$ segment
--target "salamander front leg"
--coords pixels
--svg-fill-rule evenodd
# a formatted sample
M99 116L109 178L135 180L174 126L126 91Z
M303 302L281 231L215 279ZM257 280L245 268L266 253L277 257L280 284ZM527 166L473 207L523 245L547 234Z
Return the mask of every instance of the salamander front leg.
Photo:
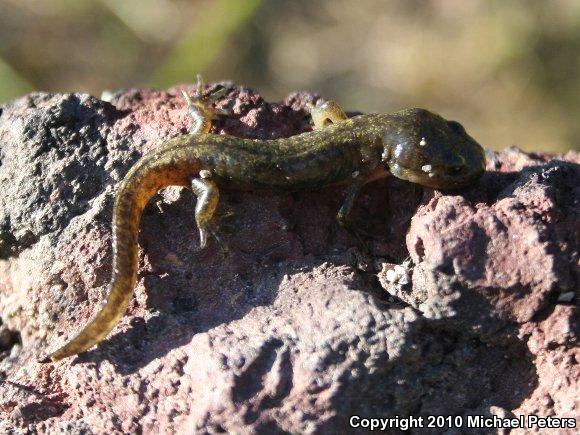
M337 214L336 218L340 225L353 235L358 238L361 243L365 245L364 239L369 239L377 240L376 235L361 227L361 225L352 221L349 217L351 211L354 205L356 198L364 184L363 182L355 182L347 188L344 200Z
M206 170L201 170L199 178L192 179L191 184L192 190L197 197L197 201L195 211L195 218L199 230L200 244L196 250L201 250L207 247L209 236L211 234L219 244L222 250L227 253L228 249L220 238L215 230L215 216L217 207L219 200L219 191L217 185L211 179L211 173Z
M355 232L349 217L351 211L355 200L363 184L359 182L355 182L347 188L345 197L343 202L338 212L336 217L340 225L346 229L350 232Z
M314 125L314 130L319 130L324 128L331 124L344 121L348 119L347 115L337 103L333 101L318 100L315 106L310 104L311 115Z

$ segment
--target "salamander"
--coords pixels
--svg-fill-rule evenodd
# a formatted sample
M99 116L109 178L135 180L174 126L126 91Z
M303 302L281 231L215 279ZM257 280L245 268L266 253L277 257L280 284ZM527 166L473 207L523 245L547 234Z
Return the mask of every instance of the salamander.
M460 123L447 120L425 109L413 108L390 114L365 114L349 118L336 102L320 100L311 110L314 130L291 137L272 140L254 140L209 133L212 119L221 113L214 107L215 95L204 95L203 84L199 78L195 99L184 93L193 122L190 133L173 138L142 157L128 172L117 188L112 219L114 265L107 299L93 319L70 341L46 357L43 361L56 361L85 351L102 341L122 317L132 296L138 269L138 236L140 217L150 198L162 187L177 185L191 189L197 197L195 217L200 239L199 249L205 248L211 236L220 241L213 224L221 189L287 191L318 189L333 185L345 185L345 198L337 214L338 222L348 227L348 217L358 192L365 183L390 175L421 185L438 189L453 189L465 187L475 182L484 173L485 159L483 148L468 134Z

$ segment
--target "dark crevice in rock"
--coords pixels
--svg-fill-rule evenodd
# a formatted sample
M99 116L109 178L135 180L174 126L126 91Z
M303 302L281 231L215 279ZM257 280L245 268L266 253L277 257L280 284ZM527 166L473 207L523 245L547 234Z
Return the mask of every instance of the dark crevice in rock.
M47 420L51 418L58 417L66 411L67 407L61 403L48 400L42 400L38 402L31 402L15 407L11 414L11 420L20 426L25 426Z
M13 346L17 344L22 345L21 332L9 328L2 324L2 320L0 317L0 360L4 357L8 355Z

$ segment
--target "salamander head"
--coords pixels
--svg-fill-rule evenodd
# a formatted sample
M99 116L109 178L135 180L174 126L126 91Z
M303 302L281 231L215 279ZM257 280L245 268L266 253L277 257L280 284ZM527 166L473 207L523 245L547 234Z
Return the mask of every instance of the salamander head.
M385 119L385 127L383 141L385 148L383 155L383 160L388 166L391 173L399 178L437 189L450 189L463 187L474 183L483 173L485 169L485 156L483 148L472 138L468 135L462 125L455 121L448 121L435 114L423 109L408 109L394 114Z

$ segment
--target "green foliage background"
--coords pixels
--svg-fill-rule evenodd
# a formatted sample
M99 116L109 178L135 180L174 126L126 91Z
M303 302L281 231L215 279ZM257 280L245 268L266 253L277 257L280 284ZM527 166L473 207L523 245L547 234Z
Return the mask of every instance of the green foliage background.
M227 79L256 88L268 99L281 99L290 91L303 89L320 92L324 97L335 99L349 110L388 112L411 106L425 107L461 122L484 146L497 149L516 145L528 150L559 152L580 148L580 0L319 0L0 0L0 103L34 90L57 92L84 91L99 96L103 90L148 86L161 88L192 81L198 71L209 81Z

